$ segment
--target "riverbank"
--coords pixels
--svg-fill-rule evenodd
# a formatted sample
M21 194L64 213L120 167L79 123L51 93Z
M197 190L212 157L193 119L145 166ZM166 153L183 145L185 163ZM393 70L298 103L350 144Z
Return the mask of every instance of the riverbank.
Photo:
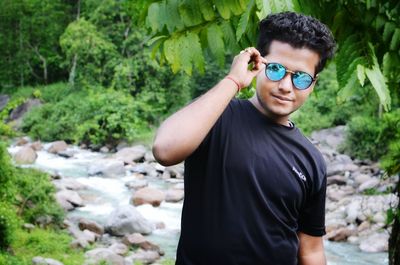
M45 144L20 140L8 149L16 160L23 158L22 163L50 172L58 191L56 196L59 202L68 213L66 224L70 233L77 239L72 243L72 247L83 248L90 246L94 248L87 253L88 264L96 263L96 257L101 257L116 264L132 264L137 261L148 263L158 262L162 258L173 258L179 234L180 213L183 197L183 165L165 168L155 162L149 149L143 146L120 147L118 152L110 153L104 149L100 152L93 152L60 142ZM327 235L325 235L329 264L382 264L386 264L387 239L390 228L386 223L386 212L390 206L394 207L397 201L395 196L387 192L394 184L396 180L392 179L382 180L382 171L376 163L365 161L358 161L338 152L337 148L343 138L343 126L312 134L313 142L321 151L327 161L328 171L328 183L326 212ZM351 263L351 251L356 257L359 252L380 252L385 254L372 254L361 263ZM329 243L329 241L338 241L343 243ZM145 237L141 237L135 233L142 233ZM117 216L125 218L112 218Z

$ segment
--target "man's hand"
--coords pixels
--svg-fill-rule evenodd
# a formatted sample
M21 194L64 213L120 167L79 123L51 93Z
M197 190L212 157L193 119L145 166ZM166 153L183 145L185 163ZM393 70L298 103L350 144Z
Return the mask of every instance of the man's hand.
M266 59L262 57L258 50L253 47L249 47L242 51L234 57L229 74L228 75L235 79L239 83L241 88L247 87L251 83L253 79L263 68L265 62L266 64ZM249 64L251 68L249 70Z

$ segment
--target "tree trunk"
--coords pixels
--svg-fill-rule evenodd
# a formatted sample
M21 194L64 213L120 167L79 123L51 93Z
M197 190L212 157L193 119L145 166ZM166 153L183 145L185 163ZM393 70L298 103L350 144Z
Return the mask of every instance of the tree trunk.
M75 84L76 69L78 56L79 55L75 54L73 60L71 69L69 75L69 83L73 88Z
M400 265L400 179L397 185L397 194L399 197L399 202L397 206L397 211L395 211L395 220L393 225L391 234L389 240L389 265Z

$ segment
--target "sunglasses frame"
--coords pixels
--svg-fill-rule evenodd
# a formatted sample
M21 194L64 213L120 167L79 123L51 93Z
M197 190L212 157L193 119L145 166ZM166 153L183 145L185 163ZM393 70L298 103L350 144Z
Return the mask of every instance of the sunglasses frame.
M314 77L306 72L302 71L293 71L288 69L283 65L279 63L273 62L269 63L263 63L266 65L265 70L265 76L270 80L274 82L276 82L281 81L289 72L291 75L291 80L294 87L299 90L305 90L309 88L317 79L318 78L318 74L314 76ZM268 65L272 65L270 64L275 64L280 66L284 68L285 69L285 73L283 77L281 79L277 80L271 80L269 76L268 78L267 71ZM305 88L300 88L295 85L293 78L296 73L301 73L306 74L311 77L312 82Z

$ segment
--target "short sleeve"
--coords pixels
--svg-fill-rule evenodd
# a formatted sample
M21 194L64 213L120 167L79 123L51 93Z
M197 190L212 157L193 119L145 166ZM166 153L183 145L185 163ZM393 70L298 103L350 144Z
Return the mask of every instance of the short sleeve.
M308 198L300 214L298 222L298 230L306 234L313 236L322 236L326 234L325 227L325 212L326 190L326 176L324 176L321 187L318 191Z

